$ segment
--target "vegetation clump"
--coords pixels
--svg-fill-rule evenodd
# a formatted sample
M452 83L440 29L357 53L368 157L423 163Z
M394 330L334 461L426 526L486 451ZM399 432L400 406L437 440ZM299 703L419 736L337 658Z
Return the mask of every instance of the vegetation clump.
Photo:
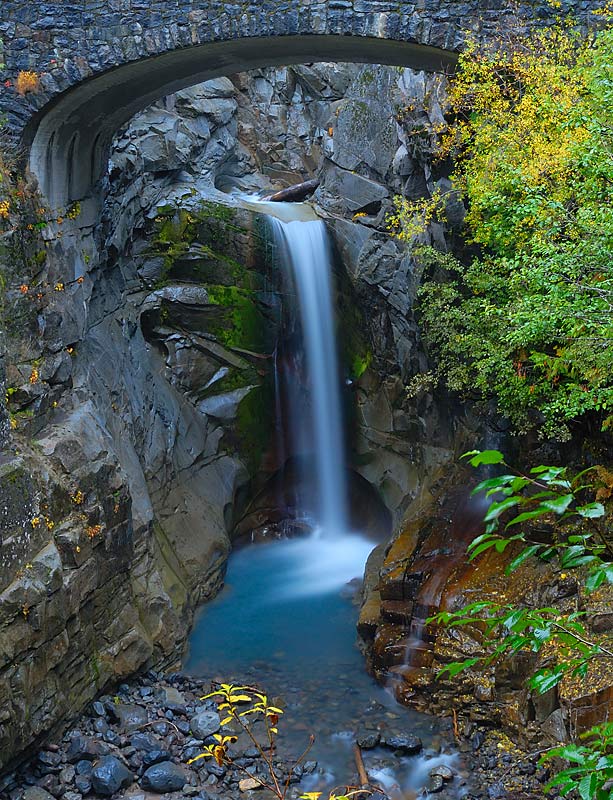
M607 537L607 516L604 502L611 497L611 473L600 467L590 468L572 476L566 467L538 466L525 473L508 466L501 452L494 450L464 454L475 468L487 464L503 473L479 482L472 494L484 492L490 503L485 515L486 530L469 545L470 560L475 560L488 551L511 554L506 571L510 575L532 558L547 562L562 580L574 573L581 593L589 596L605 585L613 583L613 551ZM528 680L528 689L537 695L553 692L574 679L593 684L599 672L609 676L613 671L613 642L610 635L592 633L578 594L575 608L536 607L527 600L521 605L484 600L466 605L457 610L443 610L429 620L449 627L474 629L480 652L461 661L448 663L439 674L453 677L468 670L486 670L521 653L536 655L537 668ZM613 773L613 723L606 721L580 734L580 743L572 742L542 752L541 764L557 766L562 758L568 765L552 777L545 789L556 789L563 797L576 795L583 800L608 800Z

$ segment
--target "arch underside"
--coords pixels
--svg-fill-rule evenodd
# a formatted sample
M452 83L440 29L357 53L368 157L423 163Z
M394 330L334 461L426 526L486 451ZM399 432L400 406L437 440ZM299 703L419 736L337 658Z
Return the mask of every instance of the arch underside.
M42 191L52 207L59 208L93 196L96 185L104 173L110 145L115 133L137 113L159 99L186 87L212 78L262 67L326 61L344 61L382 64L434 71L451 70L457 57L452 53L425 45L372 37L332 35L292 35L261 38L246 38L182 48L115 67L68 90L43 107L32 119L25 131L24 141L29 157L29 167L38 179Z

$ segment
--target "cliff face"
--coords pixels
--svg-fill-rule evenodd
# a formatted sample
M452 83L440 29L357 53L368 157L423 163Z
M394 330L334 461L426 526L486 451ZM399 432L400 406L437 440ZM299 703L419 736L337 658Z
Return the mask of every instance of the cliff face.
M149 664L174 661L181 651L194 607L219 588L234 526L265 467L261 460L270 437L270 363L278 306L262 219L226 194L279 187L319 175L322 182L314 200L330 226L341 258L338 273L346 371L354 386L354 467L375 487L398 522L438 469L451 459L457 428L429 395L408 399L403 384L426 365L412 308L420 276L416 263L388 233L386 219L394 191L418 197L439 180L431 171L428 127L439 119L445 92L439 80L396 68L319 65L266 70L217 80L181 92L136 117L116 139L105 183L104 219L88 219L86 208L46 228L40 258L6 263L5 364L8 406L3 411L3 446L0 476L0 766L78 711L106 684ZM443 231L434 228L431 235L443 243Z

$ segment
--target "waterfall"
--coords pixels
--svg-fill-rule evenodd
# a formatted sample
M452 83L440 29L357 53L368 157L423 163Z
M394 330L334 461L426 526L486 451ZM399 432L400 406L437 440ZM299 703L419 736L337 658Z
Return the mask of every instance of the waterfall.
M292 274L288 313L296 316L301 333L298 358L302 365L303 374L299 377L307 386L309 397L307 403L295 386L288 386L290 426L295 450L313 454L313 474L307 482L312 488L314 499L312 511L318 525L327 537L340 536L348 530L348 507L340 376L336 346L331 249L325 225L322 221L295 219L286 222L271 216L270 224L282 265Z

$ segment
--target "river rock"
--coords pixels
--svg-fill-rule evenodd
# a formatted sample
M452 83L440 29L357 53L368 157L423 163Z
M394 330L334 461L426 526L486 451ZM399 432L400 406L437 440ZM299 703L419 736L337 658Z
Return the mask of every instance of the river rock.
M430 777L439 776L445 781L449 781L453 780L454 776L454 771L449 767L445 765L439 765L430 770Z
M24 791L22 795L22 800L56 800L53 796L43 788L36 786L31 786Z
M244 792L261 788L260 782L253 778L245 778L239 781L239 791Z
M115 704L112 709L113 716L117 719L119 726L123 732L128 733L136 730L148 722L148 717L146 709L141 706L133 704Z
M428 791L431 793L437 793L441 791L444 787L444 782L443 778L439 775L435 774L431 774L429 778L428 785Z
M108 755L110 751L107 745L92 738L86 737L79 734L74 734L71 738L67 753L67 760L72 763L83 761L93 761L102 756Z
M398 735L386 737L382 744L392 749L400 751L404 754L409 755L413 755L419 753L424 747L420 738L411 734L407 734L405 735Z
M187 776L182 767L169 761L165 761L156 764L148 768L143 775L141 780L141 784L143 788L160 794L175 791L181 790L187 781Z
M148 752L143 756L142 763L145 768L146 769L160 762L167 761L171 758L171 753L167 750L153 750Z
M368 750L377 747L381 740L380 732L376 731L362 731L358 733L357 743L361 749Z
M91 778L91 785L95 793L105 796L111 796L123 788L127 788L133 782L133 775L123 763L117 758L113 756L105 756L101 758L92 771Z
M141 733L137 733L132 736L129 744L137 750L147 752L155 751L160 749L160 742L152 733L143 732ZM167 733L167 723L164 723L166 731ZM166 735L164 733L160 735Z
M75 779L75 788L83 795L89 794L92 788L92 784L90 778L85 775L77 775Z
M209 736L219 731L221 724L220 716L214 711L202 711L190 719L190 727L193 735L199 739L204 740Z

